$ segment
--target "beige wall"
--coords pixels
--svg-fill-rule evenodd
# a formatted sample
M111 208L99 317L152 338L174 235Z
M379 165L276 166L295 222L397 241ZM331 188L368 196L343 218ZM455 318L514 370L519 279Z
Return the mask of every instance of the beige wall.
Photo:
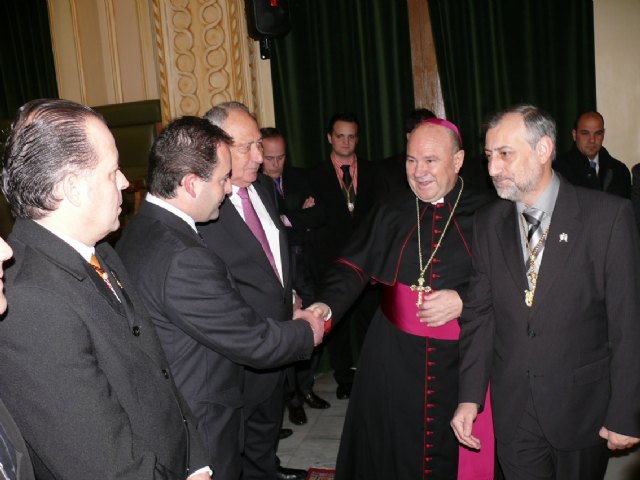
M596 73L598 110L604 115L606 132L604 145L613 156L624 162L630 167L640 162L640 0L594 0Z
M270 63L259 58L257 43L248 38L244 14L244 0L200 0L196 1L152 0L48 0L52 40L60 96L92 106L160 98L164 123L181 115L202 115L213 105L222 101L239 100L256 112L261 125L274 125L274 118Z
M48 0L56 73L60 96L92 106L158 98L159 93L149 0Z

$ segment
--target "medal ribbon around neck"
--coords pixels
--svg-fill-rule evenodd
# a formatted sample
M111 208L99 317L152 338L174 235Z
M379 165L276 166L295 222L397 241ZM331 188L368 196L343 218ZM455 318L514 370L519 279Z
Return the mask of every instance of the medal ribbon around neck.
M461 187L449 217L442 232L439 240L432 252L426 264L423 268L423 260L421 236L421 220L420 215L419 200L416 195L417 228L419 263L419 270L418 285L411 285L410 290L419 292L416 306L420 307L422 305L423 297L423 293L430 293L432 289L430 286L424 286L425 281L424 277L436 254L439 249L454 215L464 189L464 180L460 176Z
M537 277L538 275L535 269L535 262L546 240L550 228L550 224L548 225L540 239L532 251L527 235L527 232L522 215L519 215L520 219L520 223L523 229L525 246L530 255L529 260L529 268L527 272L527 276L531 285L531 288L524 291L525 295L525 303L528 307L532 307L537 283Z

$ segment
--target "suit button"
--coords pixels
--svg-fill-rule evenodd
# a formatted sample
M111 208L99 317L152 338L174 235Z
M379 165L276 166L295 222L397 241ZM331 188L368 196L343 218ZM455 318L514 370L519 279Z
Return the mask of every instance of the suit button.
M534 338L536 336L536 332L533 329L529 328L527 332L527 334L529 337L530 338Z
M137 325L133 327L132 330L133 335L137 337L140 336L141 332L141 328Z
M162 369L162 373L165 379L169 379L170 377L169 371L166 369Z

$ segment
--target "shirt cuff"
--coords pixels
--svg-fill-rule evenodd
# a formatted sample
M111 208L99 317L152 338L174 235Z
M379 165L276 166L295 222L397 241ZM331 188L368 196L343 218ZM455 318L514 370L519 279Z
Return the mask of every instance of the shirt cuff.
M208 473L211 478L213 474L213 471L207 466L208 467L204 467L197 470L187 477L187 480L193 476L204 472Z

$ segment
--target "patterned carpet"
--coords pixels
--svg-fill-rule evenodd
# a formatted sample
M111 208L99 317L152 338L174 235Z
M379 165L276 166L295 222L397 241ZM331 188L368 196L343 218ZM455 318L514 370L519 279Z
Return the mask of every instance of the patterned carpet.
M306 480L333 480L335 475L335 470L322 469L314 468L310 468Z

